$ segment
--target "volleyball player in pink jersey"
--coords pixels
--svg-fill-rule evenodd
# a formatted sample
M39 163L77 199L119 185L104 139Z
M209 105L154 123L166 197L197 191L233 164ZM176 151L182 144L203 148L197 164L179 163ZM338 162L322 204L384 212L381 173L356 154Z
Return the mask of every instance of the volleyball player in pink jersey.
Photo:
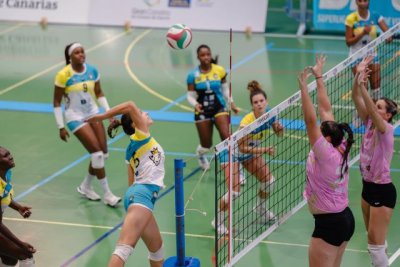
M325 62L325 56L318 56L316 60L316 66L306 68L299 74L298 81L301 93L302 106L308 137L312 148L308 156L306 168L307 178L304 196L308 203L309 209L315 220L315 226L309 246L309 267L339 266L346 246L353 234L355 225L353 214L348 205L348 154L354 141L352 131L348 124L335 122L330 102L327 94L322 75L322 69ZM316 113L307 88L307 79L314 73L317 85L317 95L318 109L322 125L318 125ZM348 135L347 140L343 139L346 131Z
M397 113L397 105L393 100L383 97L374 102L367 92L367 87L368 77L371 71L367 68L373 59L373 57L367 57L357 66L355 79L352 93L352 97L359 115L365 126L365 133L363 137L360 155L360 168L363 179L363 186L361 204L365 226L368 233L368 250L374 267L385 267L389 266L388 258L385 251L387 247L386 241L386 237L389 225L396 202L396 189L392 182L390 174L390 164L393 156L394 138L394 128L391 124L392 119Z

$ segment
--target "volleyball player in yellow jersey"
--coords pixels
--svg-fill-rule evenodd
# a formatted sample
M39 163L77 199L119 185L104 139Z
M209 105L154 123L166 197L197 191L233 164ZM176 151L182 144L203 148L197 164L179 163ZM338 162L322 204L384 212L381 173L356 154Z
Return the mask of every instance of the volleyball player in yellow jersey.
M274 213L270 211L266 205L266 199L268 198L274 182L274 178L271 173L267 164L261 155L264 154L274 155L274 147L268 147L262 146L262 141L268 133L271 127L276 135L280 137L283 136L284 130L283 126L274 117L238 141L239 151L235 151L232 164L233 175L232 176L233 190L232 195L234 200L240 196L239 175L240 162L248 172L256 177L260 184L259 188L257 205L254 207L254 211L259 214L262 222L273 220L275 219ZM250 101L253 111L249 113L241 120L239 129L243 128L255 121L269 110L268 107L267 95L256 80L249 82L247 87L250 92ZM217 216L218 223L215 223L215 217L211 223L213 228L217 228L218 234L225 234L229 231L223 223L225 214L228 208L229 193L226 193L220 200L218 207ZM227 150L220 153L219 159L227 179L228 179L229 169L228 163L229 157Z
M130 136L130 142L126 150L126 154L125 159L127 164L128 174L128 181L129 187L125 195L124 202L127 213L123 225L115 250L109 262L109 267L117 267L124 266L140 237L144 241L149 251L148 257L151 267L162 267L164 258L164 255L161 235L153 213L154 206L160 189L164 187L165 165L165 155L163 149L158 143L150 134L149 128L153 122L147 113L143 112L132 102L126 102L112 108L104 114L96 115L88 119L89 122L94 122L112 117L119 114L123 114L120 122L125 133Z
M195 120L196 126L200 140L200 144L196 150L199 160L199 164L204 170L209 169L209 163L205 155L212 146L212 142L213 124L215 124L219 132L222 141L229 137L229 122L228 103L231 102L231 107L234 112L238 114L239 110L230 98L229 87L226 81L227 74L223 66L217 65L218 57L212 58L211 50L209 46L203 44L198 47L197 51L197 55L200 65L190 72L187 77L187 86L188 90L187 97L188 102L195 108Z
M270 171L268 166L261 155L264 154L274 155L274 147L266 147L261 145L265 135L269 134L269 129L272 128L275 134L281 138L283 135L284 129L280 122L278 122L275 117L263 124L248 135L239 140L239 147L238 160L248 172L255 176L260 183L259 194L258 192L259 199L255 211L261 215L267 220L272 220L275 216L266 206L266 199L268 198L274 182L274 178ZM241 129L255 121L269 110L267 107L268 106L267 95L262 89L260 84L256 81L250 81L247 88L250 92L250 101L253 111L246 115L240 122L240 129Z
M103 201L106 204L114 207L122 199L113 194L109 188L104 166L105 161L108 157L108 153L104 125L100 122L88 123L84 120L98 113L99 110L95 100L107 111L109 106L100 86L100 75L95 67L85 63L86 56L83 46L77 42L66 46L65 51L66 66L62 70L57 73L55 80L55 87L53 104L56 121L61 140L67 141L69 135L64 125L64 121L61 106L62 99L64 98L65 104L65 117L68 128L79 140L85 148L91 155L91 161L88 169L88 173L81 184L77 189L79 193L90 200L100 200L100 196L94 191L91 184L93 179L97 177L104 192Z
M15 167L14 159L10 153L6 148L0 147L0 200L1 204L0 221L0 266L15 266L19 262L19 267L30 267L35 266L33 256L36 250L32 245L22 241L11 232L3 223L3 212L8 206L17 211L25 218L28 218L31 214L30 207L21 205L13 200L14 193L11 181L11 169Z
M346 30L345 35L346 43L350 49L349 56L353 54L364 47L378 36L378 27L384 32L388 30L388 27L384 20L383 16L369 10L369 0L354 0L357 6L357 10L348 15L345 20ZM368 67L371 71L369 79L371 88L370 95L375 100L379 99L381 95L380 90L380 64L376 55L375 54L375 59ZM355 75L355 65L353 68L353 72ZM391 38L388 39L390 42Z

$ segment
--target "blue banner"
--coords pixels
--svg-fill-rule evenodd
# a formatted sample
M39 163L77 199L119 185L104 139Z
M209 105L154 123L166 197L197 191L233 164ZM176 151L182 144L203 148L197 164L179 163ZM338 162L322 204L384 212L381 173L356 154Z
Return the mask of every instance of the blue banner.
M313 0L313 24L315 29L320 30L345 31L345 20L348 15L356 10L357 8L355 0ZM400 0L370 0L370 4L369 9L383 16L389 27L390 27L400 22Z

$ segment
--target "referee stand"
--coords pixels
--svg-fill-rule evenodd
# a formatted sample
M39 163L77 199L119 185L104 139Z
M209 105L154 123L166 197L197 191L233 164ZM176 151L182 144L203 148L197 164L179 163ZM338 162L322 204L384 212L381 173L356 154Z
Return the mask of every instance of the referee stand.
M163 267L200 267L200 263L199 259L192 257L185 257L185 230L184 217L185 213L184 204L183 169L186 165L182 159L174 159L175 175L175 195L176 229L176 242L177 256L169 257L164 263Z

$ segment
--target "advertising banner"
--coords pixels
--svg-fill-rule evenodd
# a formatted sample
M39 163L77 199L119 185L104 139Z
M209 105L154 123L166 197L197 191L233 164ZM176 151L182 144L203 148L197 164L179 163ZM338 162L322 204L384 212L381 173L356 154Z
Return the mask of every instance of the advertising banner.
M313 24L315 29L320 30L345 31L345 27L344 23L347 15L356 10L357 9L356 5L355 0L314 0L313 5ZM394 25L400 21L400 0L370 0L370 10L376 12L384 17L386 22L389 26L389 27Z
M33 22L37 22L46 17L48 21L54 23L63 23L86 24L88 23L88 18L90 1L74 0L0 0L0 20L22 21Z
M130 21L133 27L144 27L167 28L176 23L183 23L193 29L212 30L228 30L231 28L235 31L245 31L248 26L253 32L264 32L265 28L267 8L267 0L253 0L249 1L237 0L120 0L116 1L104 0L94 0L90 8L89 23L99 25L123 25L126 21Z

